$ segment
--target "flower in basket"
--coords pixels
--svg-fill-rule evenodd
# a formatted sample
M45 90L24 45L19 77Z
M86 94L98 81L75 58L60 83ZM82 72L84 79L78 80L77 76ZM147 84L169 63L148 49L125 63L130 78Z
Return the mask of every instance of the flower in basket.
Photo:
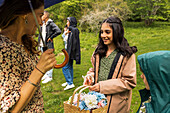
M84 109L85 110L89 110L97 108L103 107L107 105L107 100L104 94L99 93L94 91L93 91L89 92L89 93L84 95L82 99L81 101L80 99L80 105L79 106L81 110Z
M97 107L97 102L98 104L96 95L94 95L86 94L84 97L84 101L86 105L89 109L92 109Z
M78 94L76 93L74 96L73 105L77 105ZM85 93L81 93L80 96L80 100L82 100L83 96L84 98ZM68 102L66 103L70 104L71 102L72 95L71 97L70 95Z
M98 108L103 107L107 105L107 100L104 94L99 93L94 91L92 91L88 93L87 94L83 93L80 94L79 106L80 110L89 110ZM77 106L77 100L78 94L75 94L74 96L73 105ZM70 104L72 96L71 96L68 101L69 105Z

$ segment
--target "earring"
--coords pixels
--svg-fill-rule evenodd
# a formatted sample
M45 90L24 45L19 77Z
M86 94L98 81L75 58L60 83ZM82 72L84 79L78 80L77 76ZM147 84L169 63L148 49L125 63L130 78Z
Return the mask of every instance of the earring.
M28 21L26 17L25 20L25 24L28 24Z
M25 20L25 24L28 24L28 22L26 18Z

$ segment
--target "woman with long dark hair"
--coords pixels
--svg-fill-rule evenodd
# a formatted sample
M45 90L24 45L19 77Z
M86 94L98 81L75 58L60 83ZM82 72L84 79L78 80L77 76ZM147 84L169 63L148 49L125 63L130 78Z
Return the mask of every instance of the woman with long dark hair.
M38 51L36 50L37 42L32 38L35 33L37 28L28 0L4 0L0 6L0 93L0 112L13 112L17 113L24 112L34 112L39 113L43 112L43 97L40 88L40 81L44 74L46 72L54 67L56 63L55 56L53 53L53 49L49 49L43 53L39 60L37 55ZM41 18L44 12L44 0L31 0L33 8L39 24L43 24Z
M89 88L89 89L93 91L96 91L102 93L106 95L108 100L108 113L126 113L130 112L130 108L132 95L132 90L136 85L136 66L135 53L137 52L137 48L135 46L131 47L129 45L125 37L124 36L124 31L122 23L120 19L116 17L109 17L103 21L101 25L101 29L99 35L99 42L97 47L92 57L92 63L94 68L90 69L87 73L87 76L85 77L84 84L87 85L94 85Z

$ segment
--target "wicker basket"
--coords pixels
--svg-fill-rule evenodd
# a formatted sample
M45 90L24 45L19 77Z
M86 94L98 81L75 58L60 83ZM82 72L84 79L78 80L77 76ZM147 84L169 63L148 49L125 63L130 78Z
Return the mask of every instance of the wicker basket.
M87 110L80 110L79 106L80 94L81 94L83 90L87 89L89 86L81 86L76 89L75 90L73 93L71 100L71 103L70 101L71 104L68 104L66 100L64 103L64 113L107 113L107 110L108 106L102 107L97 109L89 110L91 111ZM77 102L77 106L72 105L74 98L74 96L79 89L81 89L79 92Z

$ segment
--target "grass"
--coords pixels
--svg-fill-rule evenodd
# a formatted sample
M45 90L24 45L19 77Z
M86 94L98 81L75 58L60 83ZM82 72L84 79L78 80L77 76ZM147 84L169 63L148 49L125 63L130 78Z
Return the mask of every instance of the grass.
M96 46L98 41L98 35L97 37L95 33L86 33L82 32L81 34L80 32L81 50L81 63L80 65L76 65L74 61L74 83L76 87L72 89L66 91L62 90L64 89L61 85L65 80L64 76L62 72L62 69L54 69L53 76L53 80L50 82L46 84L41 84L42 86L42 90L44 98L44 102L45 112L48 113L63 113L64 109L63 102L67 100L72 94L75 88L79 86L83 83L82 75L86 75L86 73L90 67L92 67L90 60L92 54L95 49ZM169 32L170 27L170 23L166 22L157 22L153 25L150 27L146 27L140 22L128 22L124 23L125 32L125 36L131 46L137 46L138 50L137 54L136 52L136 57L141 54L153 51L164 50L170 50L170 35L169 37L170 31ZM137 110L140 104L140 97L138 91L138 90L143 88L145 87L143 82L141 78L140 77L141 72L139 70L139 66L137 62L137 84L136 88L133 89L133 93L131 107L131 113L135 113ZM61 53L61 49L65 48L64 47L64 46L61 35L57 37L56 37L54 41L55 45L55 53L58 54L57 59L58 63L60 63L63 61L64 57Z

